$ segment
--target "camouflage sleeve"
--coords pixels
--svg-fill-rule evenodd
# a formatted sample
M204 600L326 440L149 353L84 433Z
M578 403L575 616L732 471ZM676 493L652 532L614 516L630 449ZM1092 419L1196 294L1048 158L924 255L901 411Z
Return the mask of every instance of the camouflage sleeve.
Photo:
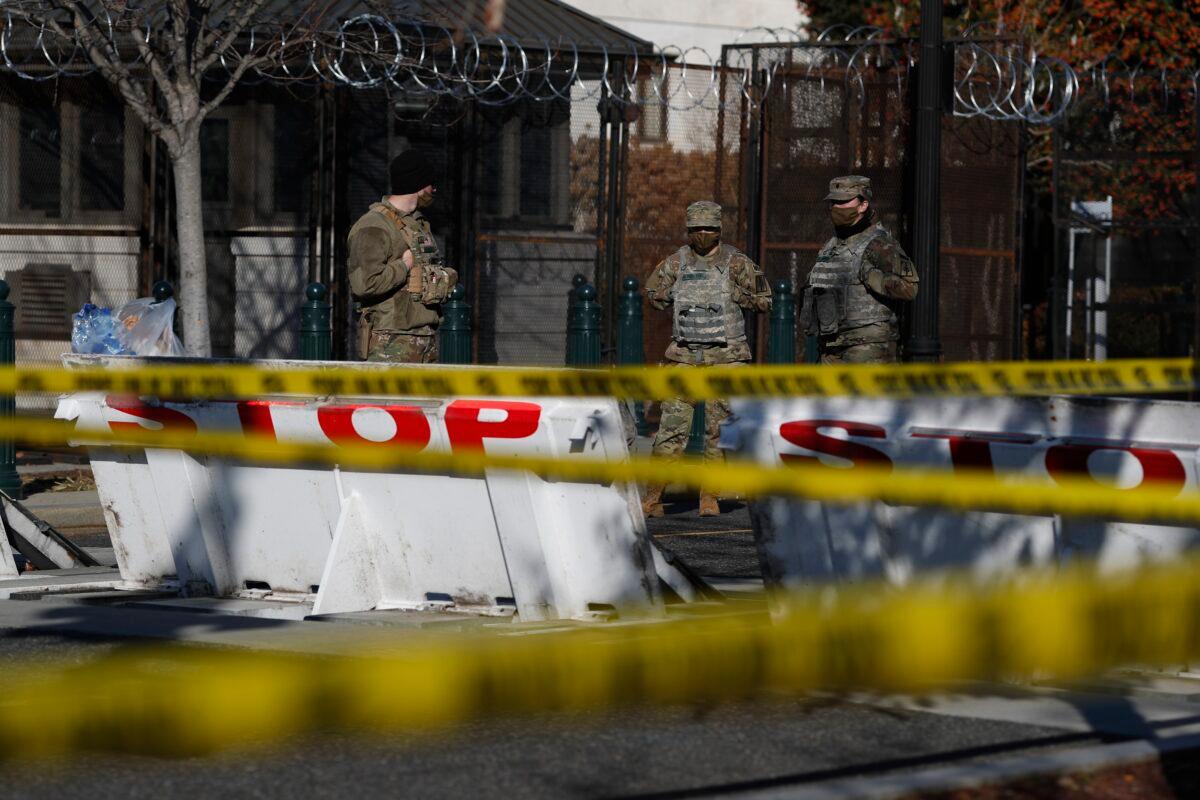
M732 286L732 298L740 307L761 312L769 311L772 303L772 293L768 283L760 268L745 255L740 254L731 261L730 274Z
M383 231L375 227L364 227L351 236L348 243L348 262L351 293L356 298L367 298L386 294L405 283L409 271L400 256L391 259L389 239Z
M889 237L880 237L871 242L864 255L862 280L869 289L879 295L900 300L913 300L918 292L919 277L913 263L897 242Z
M674 259L668 258L659 263L646 282L646 296L652 307L658 310L664 310L673 300L673 287L678 275L678 265Z

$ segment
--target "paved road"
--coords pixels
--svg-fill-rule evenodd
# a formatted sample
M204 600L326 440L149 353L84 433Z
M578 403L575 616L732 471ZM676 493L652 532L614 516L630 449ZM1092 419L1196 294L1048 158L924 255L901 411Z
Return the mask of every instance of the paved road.
M648 530L661 546L672 551L699 574L717 579L728 578L740 580L762 579L747 508L743 503L721 502L723 514L719 517L702 518L698 516L698 504L695 497L680 495L671 497L665 505L668 516L648 520Z
M1109 704L1108 716L1073 700L996 697L989 688L983 695L941 699L850 700L766 698L714 709L630 710L582 716L554 715L480 723L438 736L357 737L332 733L285 740L281 746L204 758L172 760L116 755L85 755L54 764L0 764L0 795L6 798L247 797L330 797L357 796L520 798L693 798L802 793L854 776L910 776L946 765L996 765L1025 756L1050 753L1071 754L1103 742L1159 733L1200 720L1200 706L1181 700L1153 700L1136 707L1121 697ZM760 575L747 513L740 504L723 504L727 513L712 520L697 517L694 499L681 497L668 504L669 517L650 521L650 533L699 573L730 581L752 581ZM86 680L87 663L130 645L112 638L80 638L0 629L0 674L30 661L56 660L80 666L80 680ZM42 611L68 621L79 611L47 604ZM30 611L45 601L18 603ZM89 607L89 614L103 615L106 609ZM201 622L204 615L188 615L188 622Z
M290 741L284 748L214 757L175 760L122 756L88 755L64 764L11 764L0 767L0 783L5 798L250 797L462 797L485 798L709 797L755 788L799 786L844 775L915 769L952 761L996 759L1019 753L1097 741L1093 735L1022 724L961 719L907 710L888 710L842 702L788 700L780 702L750 702L716 709L640 710L582 716L549 716L472 725L449 735L363 738L331 734ZM48 636L26 637L0 636L0 670L32 656L62 658L79 665L123 645Z

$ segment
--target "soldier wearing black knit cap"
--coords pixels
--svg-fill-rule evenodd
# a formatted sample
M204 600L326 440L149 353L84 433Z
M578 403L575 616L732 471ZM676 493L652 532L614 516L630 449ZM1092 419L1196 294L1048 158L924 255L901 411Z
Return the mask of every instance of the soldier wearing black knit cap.
M405 363L431 363L437 360L437 328L441 320L441 305L457 281L457 271L445 267L428 222L419 210L431 204L435 194L433 171L427 159L410 150L394 158L389 166L391 193L372 206L351 228L348 238L348 262L351 293L358 305L358 356L366 360Z

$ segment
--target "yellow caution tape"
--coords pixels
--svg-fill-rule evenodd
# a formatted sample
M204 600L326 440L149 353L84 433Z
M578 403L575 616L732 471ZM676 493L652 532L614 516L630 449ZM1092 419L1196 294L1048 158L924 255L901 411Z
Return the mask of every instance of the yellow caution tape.
M1149 482L1130 490L1098 486L1091 478L1061 477L1054 483L982 472L912 469L892 471L862 464L848 470L803 463L771 467L747 461L728 461L724 463L676 462L639 458L621 462L600 460L581 454L558 458L469 452L426 452L403 447L356 444L333 445L279 441L263 434L130 429L116 433L100 430L75 430L73 423L19 417L0 421L0 439L15 439L35 446L73 442L185 450L191 453L259 463L335 463L344 468L372 470L407 470L437 474L481 475L489 469L526 470L548 479L610 483L675 484L742 494L746 496L787 495L836 503L876 500L898 505L935 506L963 510L980 509L1025 514L1049 514L1185 524L1200 523L1200 493Z
M202 754L245 743L292 739L312 732L425 730L504 715L727 702L818 690L930 691L965 681L1042 677L1070 679L1129 664L1183 665L1200 656L1200 563L1189 563L1131 574L1096 577L1085 567L1050 576L1025 576L1018 586L983 588L963 584L895 590L879 586L843 587L832 603L828 592L794 595L773 622L764 612L708 615L679 620L508 636L498 624L481 634L364 641L362 651L382 655L318 657L165 647L101 658L85 666L47 671L45 664L9 665L0 710L0 758L48 757L87 749L176 756Z
M730 397L829 396L893 397L1042 395L1051 394L1133 394L1183 392L1197 387L1196 362L1186 358L1097 362L1019 362L825 366L717 366L694 370L675 367L626 367L603 369L467 368L358 365L351 367L278 368L235 364L138 366L113 360L101 368L18 367L0 370L0 393L97 391L159 397L260 397L280 395L339 396L480 396L499 397L610 396L627 399L684 397L704 400Z

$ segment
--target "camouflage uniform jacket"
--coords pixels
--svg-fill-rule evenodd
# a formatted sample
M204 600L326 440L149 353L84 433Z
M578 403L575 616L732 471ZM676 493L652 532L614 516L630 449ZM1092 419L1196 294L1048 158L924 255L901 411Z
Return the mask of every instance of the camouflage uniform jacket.
M353 226L348 237L348 263L351 294L363 309L363 322L374 331L431 333L440 322L440 305L457 281L457 272L444 266L428 222L418 210L405 215L385 199L373 205ZM402 260L406 251L412 251L412 270Z
M894 310L897 301L910 301L916 297L919 286L919 277L913 263L893 236L880 225L873 225L844 239L831 239L822 250L822 255L837 245L850 248L865 238L872 238L863 254L859 278L868 291L884 305ZM833 335L820 337L821 347L841 347L867 343L895 341L899 338L898 325L893 321L877 321L860 326L843 328Z
M698 256L685 246L658 264L646 282L646 295L652 307L664 311L674 300L676 282L687 261L694 259L690 269L706 267L726 270L730 300L742 308L766 313L771 307L771 291L760 268L744 254L729 245L722 244L705 256ZM724 364L750 361L752 357L747 340L743 334L721 345L698 345L674 339L665 351L665 359L674 363L704 365Z

